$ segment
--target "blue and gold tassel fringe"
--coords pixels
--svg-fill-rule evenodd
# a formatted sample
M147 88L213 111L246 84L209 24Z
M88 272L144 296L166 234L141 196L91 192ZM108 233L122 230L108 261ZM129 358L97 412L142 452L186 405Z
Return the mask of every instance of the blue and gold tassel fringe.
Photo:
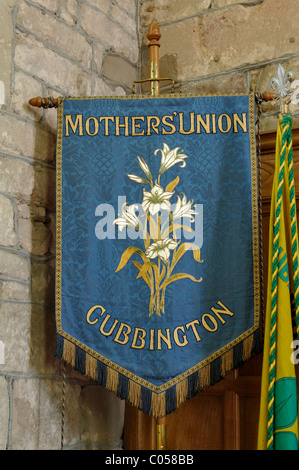
M140 384L93 357L74 344L57 333L56 350L56 354L58 358L63 360L80 373L96 381L100 385L113 392L120 398L126 400L132 405L138 408L147 414L157 418L165 416L171 413L181 406L187 399L191 398L199 392L204 389L219 382L225 375L233 370L238 368L254 354L258 354L261 350L260 333L258 329L250 336L235 346L200 369L192 373L174 385L170 386L167 390L157 393Z

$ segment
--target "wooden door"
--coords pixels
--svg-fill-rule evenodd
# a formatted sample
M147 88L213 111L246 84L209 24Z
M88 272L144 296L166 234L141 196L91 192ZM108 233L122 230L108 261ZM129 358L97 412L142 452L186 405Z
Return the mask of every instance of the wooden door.
M165 449L170 450L255 450L257 446L258 423L262 364L262 352L250 360L237 370L229 374L220 382L208 388L189 400L180 408L166 417L165 423L166 439ZM261 173L262 187L263 256L263 264L264 280L267 280L268 236L272 183L275 163L275 148L276 132L264 133L261 137L262 169ZM126 409L124 435L124 449L129 450L153 450L157 449L156 437L158 421L126 403ZM296 195L298 200L299 188L299 129L293 131L294 168L295 178L297 182ZM297 200L297 209L299 205Z

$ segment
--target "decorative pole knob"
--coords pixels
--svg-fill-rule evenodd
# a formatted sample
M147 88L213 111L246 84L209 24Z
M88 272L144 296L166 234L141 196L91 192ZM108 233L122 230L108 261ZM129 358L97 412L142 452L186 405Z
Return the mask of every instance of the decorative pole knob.
M160 48L159 40L161 36L160 30L158 24L154 23L151 23L148 28L147 37L150 41L148 45L149 49L150 73L151 79L158 78L160 73L159 68L159 46ZM160 92L160 86L159 81L151 81L151 96L158 96Z
M32 106L36 107L41 108L41 107L46 109L51 108L57 108L58 106L58 99L56 98L51 97L43 98L39 96L32 98L29 100L29 104Z

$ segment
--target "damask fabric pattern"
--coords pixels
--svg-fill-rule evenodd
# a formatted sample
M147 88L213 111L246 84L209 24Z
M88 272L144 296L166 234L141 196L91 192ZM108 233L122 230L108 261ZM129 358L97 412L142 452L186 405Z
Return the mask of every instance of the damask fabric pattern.
M260 300L258 199L257 170L254 125L254 96L250 95L206 96L207 97L170 95L155 98L139 96L61 99L58 112L57 169L57 263L56 288L57 354L82 372L150 414L160 417L170 412L199 390L218 381L229 371L237 367L258 349Z

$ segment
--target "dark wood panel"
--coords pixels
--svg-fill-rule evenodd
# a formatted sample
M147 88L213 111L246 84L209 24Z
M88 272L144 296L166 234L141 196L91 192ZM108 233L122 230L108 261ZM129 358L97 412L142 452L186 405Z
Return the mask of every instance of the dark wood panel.
M124 438L124 448L128 450L149 450L156 449L156 420L152 417L145 414L136 408L127 403L126 404L125 415Z
M260 394L250 395L249 393L243 394L245 395L239 394L240 410L240 450L252 450L257 449L258 421L259 419L259 414Z
M223 397L221 393L207 394L206 393L200 394L187 401L183 406L168 416L166 420L166 448L169 450L191 450L195 449L204 450L208 448L215 450L223 448ZM196 413L193 412L196 408Z

